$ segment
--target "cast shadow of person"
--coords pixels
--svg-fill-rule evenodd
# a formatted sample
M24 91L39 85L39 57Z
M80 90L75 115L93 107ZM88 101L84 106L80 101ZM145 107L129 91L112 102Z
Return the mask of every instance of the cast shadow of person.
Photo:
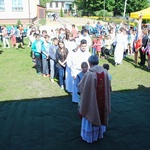
M0 54L1 54L5 51L2 50L0 50Z
M135 63L133 59L128 57L124 57L123 60L126 61L131 64L136 68L138 68L144 71L148 71L146 69L146 66L141 66Z
M114 57L115 56L109 56L109 58L107 58L108 63L113 64L111 65L115 66Z

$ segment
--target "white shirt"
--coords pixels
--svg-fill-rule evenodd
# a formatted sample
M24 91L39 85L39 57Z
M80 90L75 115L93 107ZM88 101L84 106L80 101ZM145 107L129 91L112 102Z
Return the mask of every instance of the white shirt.
M80 47L74 54L71 60L71 75L73 76L77 76L78 73L81 72L81 66L82 62L87 62L88 64L88 59L91 55L92 54L88 51L86 51L82 52L80 49Z

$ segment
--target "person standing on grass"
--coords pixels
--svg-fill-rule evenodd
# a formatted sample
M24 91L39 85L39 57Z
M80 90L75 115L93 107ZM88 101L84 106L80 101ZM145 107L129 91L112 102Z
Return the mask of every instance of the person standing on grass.
M63 88L64 90L65 78L65 73L66 65L68 54L68 49L65 48L65 45L63 41L61 39L58 43L59 48L56 50L56 62L57 62L56 66L58 69L59 83L59 84L62 90Z
M9 41L9 38L6 26L5 24L2 29L3 41L3 48L6 48L6 44L8 49L9 47L10 49L10 45L8 39Z
M134 41L134 60L137 65L138 61L138 52L139 50L142 46L142 32L141 28L142 20L142 15L140 15L139 18L138 22L137 20L138 25L138 29L136 33L136 35Z
M116 45L114 55L115 62L115 66L122 64L123 57L124 51L126 47L126 43L127 39L126 32L125 28L121 27L120 29L120 33L117 34L116 41Z
M65 73L65 78L66 76L65 82L66 84L65 89L70 93L72 93L73 85L73 79L71 75L71 63L70 63L73 56L74 58L74 50L76 49L77 45L74 38L73 39L73 35L70 33L68 33L66 37L66 38L65 42L64 40L65 46L68 50L68 55L66 68Z
M77 74L81 72L81 63L84 62L88 62L89 55L90 57L91 55L91 54L88 50L87 52L87 47L88 45L86 40L84 39L82 40L81 40L79 48L77 49L72 58L70 62L71 64L71 73L73 80L73 84L72 82L73 86L72 97L72 102L77 103L79 102L79 100L77 92L77 88L75 82L77 75Z
M53 40L52 44L49 48L49 52L50 64L50 78L51 82L54 82L54 77L56 77L56 51L58 48L58 39L57 38L53 38Z
M43 72L43 77L49 77L50 76L49 69L49 64L50 66L49 59L49 50L51 43L49 41L50 37L47 35L45 35L43 44L42 45L42 66L43 70L42 74Z
M147 70L150 71L150 38L148 42L147 41L147 46L146 47L143 51L147 56L148 65Z
M17 51L18 49L19 43L23 49L24 48L23 41L22 37L21 32L19 29L19 26L17 26L16 35L16 47Z
M110 90L112 93L112 88L111 84L112 76L108 73L108 77L110 82ZM103 64L103 68L107 70L107 73L109 69L110 69L109 64Z
M97 38L96 45L96 49L97 55L100 59L101 52L102 40L102 36L100 36Z
M74 39L77 37L77 30L75 25L73 23L71 33L72 34Z
M16 45L16 30L13 24L12 26L10 36L12 47L15 47Z
M90 48L91 44L92 46L92 41L90 35L89 37L88 31L89 30L85 29L84 28L83 33L79 38L81 39L77 42L80 42L76 44L79 45L80 45L81 40L83 40L83 39L87 41L87 49L89 52Z
M82 139L88 143L91 143L98 140L99 138L103 138L103 135L106 130L106 126L108 125L109 114L111 111L110 92L110 84L107 71L102 67L98 66L99 62L99 58L96 55L92 56L94 55L90 56L88 60L90 68L89 70L84 76L81 81L78 85L81 99L80 98L80 103L79 112L82 118L81 125L81 131L80 136L81 134Z
M143 32L142 36L143 34L142 39L142 46L139 50L140 54L140 60L141 60L139 64L140 66L144 66L145 65L146 57L145 53L143 51L146 47L147 46L148 38L148 32L147 28L144 28L142 34Z
M41 75L42 71L42 56L41 58L42 46L43 42L40 38L40 36L41 35L37 34L35 36L36 39L33 43L31 47L31 50L34 52L36 64L36 70L38 75Z
M77 75L75 83L76 83L77 91L78 95L80 95L80 93L78 89L78 85L87 71L88 71L88 63L86 62L82 62L81 66L81 70L83 70L78 74ZM80 108L80 97L79 99L78 105Z
M96 53L96 45L97 41L96 37L93 37L92 46L92 55L95 55Z

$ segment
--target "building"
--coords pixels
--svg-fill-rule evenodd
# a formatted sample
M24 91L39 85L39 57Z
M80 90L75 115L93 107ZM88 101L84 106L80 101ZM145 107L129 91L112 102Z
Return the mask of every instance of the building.
M37 19L45 18L46 14L45 13L46 8L41 6L40 5L40 0L0 0L0 24L14 24L19 20L23 23L29 23L33 22Z
M62 8L64 12L65 13L69 12L67 11L75 10L75 5L73 4L74 0L54 0L46 4L46 7L47 11L58 12L60 12L61 7Z

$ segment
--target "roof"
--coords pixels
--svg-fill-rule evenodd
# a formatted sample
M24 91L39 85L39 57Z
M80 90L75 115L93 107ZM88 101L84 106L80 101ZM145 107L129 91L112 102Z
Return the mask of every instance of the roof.
M142 15L142 19L150 20L150 7L139 11L130 13L130 18L134 18L138 19L140 15Z
M47 7L40 5L36 5L39 7L45 8Z

